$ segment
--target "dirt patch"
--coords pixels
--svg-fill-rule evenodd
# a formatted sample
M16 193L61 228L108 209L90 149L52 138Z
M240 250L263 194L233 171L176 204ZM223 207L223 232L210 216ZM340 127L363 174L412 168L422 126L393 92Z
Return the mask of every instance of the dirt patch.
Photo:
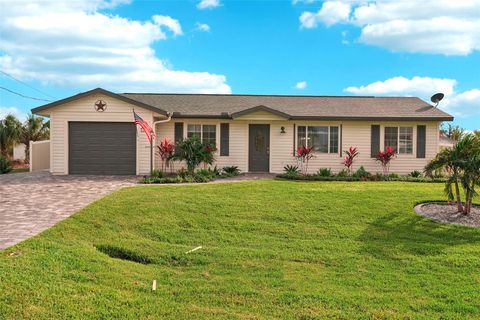
M465 215L462 213L458 213L456 204L449 204L445 202L431 202L429 203L425 203L419 204L414 207L414 211L418 214L444 223L455 224L480 228L480 206L473 205L470 215Z

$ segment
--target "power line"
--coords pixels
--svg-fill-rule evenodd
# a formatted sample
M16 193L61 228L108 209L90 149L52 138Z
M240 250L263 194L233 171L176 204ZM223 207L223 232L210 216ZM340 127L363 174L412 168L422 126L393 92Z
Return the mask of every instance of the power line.
M22 94L11 90L7 88L0 86L0 89L7 91L11 93L19 96L25 98L40 101L51 102L51 100L42 99L28 96Z
M36 91L53 99L57 99L56 98L28 84L22 81L7 73L1 70L0 69L0 73L1 73L10 78L32 89Z

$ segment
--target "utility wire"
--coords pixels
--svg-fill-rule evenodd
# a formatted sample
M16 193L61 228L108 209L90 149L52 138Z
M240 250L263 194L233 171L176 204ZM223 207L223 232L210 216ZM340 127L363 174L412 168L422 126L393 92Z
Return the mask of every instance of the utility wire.
M1 73L10 78L32 89L44 95L50 97L48 98L56 99L56 98L28 84L22 81L7 73L1 70L0 69L0 73Z
M40 101L51 102L51 100L42 99L28 96L22 94L11 90L2 86L0 86L0 89L7 91L11 93L19 96L25 98Z

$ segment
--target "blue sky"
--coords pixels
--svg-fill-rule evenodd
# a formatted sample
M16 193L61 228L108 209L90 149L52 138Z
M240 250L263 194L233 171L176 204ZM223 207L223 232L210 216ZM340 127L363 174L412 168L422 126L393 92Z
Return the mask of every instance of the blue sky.
M0 86L28 96L49 100L64 97L99 86L118 92L188 92L320 95L414 95L426 99L439 90L447 95L440 107L456 116L456 123L470 130L480 128L480 1L332 1L220 1L216 0L188 1L83 0L69 1L19 1L2 0L0 11L0 70L41 91L37 91L0 73ZM31 108L44 102L20 97L0 89L0 115L10 112L23 116Z

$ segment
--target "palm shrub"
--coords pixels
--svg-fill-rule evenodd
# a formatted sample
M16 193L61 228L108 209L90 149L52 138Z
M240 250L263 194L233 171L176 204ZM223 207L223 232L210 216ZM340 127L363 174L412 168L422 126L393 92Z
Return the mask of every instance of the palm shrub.
M181 161L185 161L187 166L187 170L189 174L193 175L195 168L200 165L205 158L204 153L204 145L197 136L192 136L192 137L179 141L175 147L175 153L172 157L173 160Z
M422 174L421 173L420 171L416 170L413 171L408 174L408 176L415 178L420 178Z
M9 173L12 169L10 162L8 159L0 155L0 174L4 174Z
M438 153L436 157L428 163L424 170L426 175L432 177L438 170L444 170L448 173L445 186L445 191L449 201L456 201L458 212L462 212L466 214L470 213L472 204L473 197L477 195L476 188L480 182L480 139L471 133L463 136L453 148L444 149ZM465 202L462 203L460 190L460 186L462 187L465 195Z
M283 169L284 173L291 176L295 176L299 174L300 171L298 166L296 165L285 165Z
M238 166L227 166L222 168L222 174L223 174L227 176L238 176L240 173L240 168L239 170Z

